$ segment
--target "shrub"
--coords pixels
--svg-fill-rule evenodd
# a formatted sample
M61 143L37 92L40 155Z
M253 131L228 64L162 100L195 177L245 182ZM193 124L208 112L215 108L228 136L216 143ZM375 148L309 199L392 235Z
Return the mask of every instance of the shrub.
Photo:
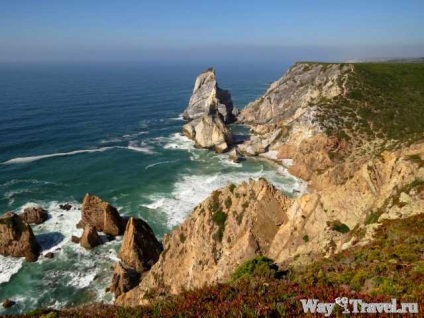
M250 279L252 277L264 277L268 278L275 277L278 270L277 266L272 259L262 256L258 256L251 260L250 260L243 264L233 273L232 278L234 281L242 278L246 278Z

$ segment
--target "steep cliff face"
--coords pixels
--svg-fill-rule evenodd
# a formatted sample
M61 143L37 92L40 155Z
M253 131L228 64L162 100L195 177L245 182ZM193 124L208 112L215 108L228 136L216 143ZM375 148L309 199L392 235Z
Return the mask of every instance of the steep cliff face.
M201 73L196 79L192 95L190 99L187 107L183 114L183 118L187 120L191 120L199 118L212 112L215 113L216 111L222 115L225 123L231 123L235 121L235 115L238 111L234 108L230 92L219 88L216 78L215 71L212 67Z
M117 298L117 304L132 306L148 302L148 295L156 293L177 293L184 289L196 288L228 279L237 266L257 255L267 254L274 237L280 226L287 221L286 211L293 201L263 179L257 181L244 182L238 186L233 185L217 190L208 198L194 209L193 213L185 222L164 238L164 251L160 256L159 260L143 278L139 286Z

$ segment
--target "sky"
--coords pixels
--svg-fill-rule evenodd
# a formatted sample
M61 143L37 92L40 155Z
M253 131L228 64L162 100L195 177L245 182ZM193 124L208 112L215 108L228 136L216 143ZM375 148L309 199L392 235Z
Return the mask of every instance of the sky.
M297 0L287 1L219 0L197 1L163 0L114 0L0 0L0 62L57 61L129 61L216 60L230 61L315 60L352 60L378 58L418 57L424 55L424 0Z

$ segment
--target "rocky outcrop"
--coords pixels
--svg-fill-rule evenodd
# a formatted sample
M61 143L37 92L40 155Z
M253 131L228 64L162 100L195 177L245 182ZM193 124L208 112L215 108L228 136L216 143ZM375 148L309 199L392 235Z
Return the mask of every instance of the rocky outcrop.
M122 305L137 305L148 301L143 298L146 293L161 292L177 293L184 289L189 289L211 284L228 279L236 267L256 255L267 254L273 239L278 230L287 220L286 211L293 201L283 194L262 178L261 180L245 182L238 186L232 185L218 190L195 208L191 216L170 235L166 235L163 240L164 250L158 261L142 279L140 285L117 298L117 304Z
M229 159L235 163L239 163L245 159L245 158L241 152L240 151L238 147L234 147L229 153Z
M11 212L7 212L0 217L0 254L5 256L24 257L27 261L32 262L37 260L41 250L41 248L37 242L30 226L17 215Z
M86 249L91 249L97 246L102 244L102 241L96 230L97 229L90 224L86 224L84 227L84 230L79 242L81 246L85 248Z
M2 305L4 306L2 307L6 309L10 308L16 304L16 302L12 300L8 299L4 299Z
M212 149L219 153L225 152L229 150L233 142L232 134L224 122L220 114L214 113L216 114L203 115L205 116L187 123L183 128L183 134L189 138L195 141L195 146L201 148Z
M141 274L134 269L126 265L121 262L116 262L114 268L112 280L112 283L110 287L110 291L115 294L115 298L122 294L127 292L138 285L140 281Z
M235 121L238 110L234 108L232 101L230 92L227 90L223 90L219 88L217 83L214 69L210 68L201 73L196 79L192 95L190 99L187 107L183 114L183 118L187 120L193 120L209 114L218 112L222 115L225 123L231 123Z
M103 232L106 234L114 236L122 235L124 231L125 227L125 222L119 214L116 208L115 208L108 203L103 201L98 197L90 194L86 194L83 201L81 211L81 221L77 225L78 228L84 228L88 224L94 227L96 231Z
M149 225L143 220L135 218L130 218L127 224L120 251L119 251L118 256L121 260L123 262L140 273L142 273L150 269L153 264L157 262L159 256L163 249L162 244L158 241Z
M47 211L40 207L30 207L25 209L23 213L19 215L22 220L29 224L40 224L44 222L48 219L48 215Z

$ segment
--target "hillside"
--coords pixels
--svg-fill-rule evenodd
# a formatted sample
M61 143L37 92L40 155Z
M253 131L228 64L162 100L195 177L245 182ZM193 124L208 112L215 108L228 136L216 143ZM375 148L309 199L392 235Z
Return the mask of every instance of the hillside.
M133 308L124 308L108 305L96 305L58 312L53 310L40 310L19 317L93 317L165 317L288 317L303 316L303 311L300 298L316 298L331 301L340 296L347 296L361 299L368 302L390 302L392 298L397 298L399 302L418 302L419 308L424 307L424 261L422 255L424 248L424 216L420 215L402 220L387 221L377 230L374 242L362 247L349 249L329 259L320 260L303 267L292 268L283 263L278 268L265 258L256 258L254 262L248 262L242 266L233 274L231 282L185 292L153 303L147 307ZM336 306L333 316L342 317L341 308ZM365 314L362 317L372 317L375 315Z

